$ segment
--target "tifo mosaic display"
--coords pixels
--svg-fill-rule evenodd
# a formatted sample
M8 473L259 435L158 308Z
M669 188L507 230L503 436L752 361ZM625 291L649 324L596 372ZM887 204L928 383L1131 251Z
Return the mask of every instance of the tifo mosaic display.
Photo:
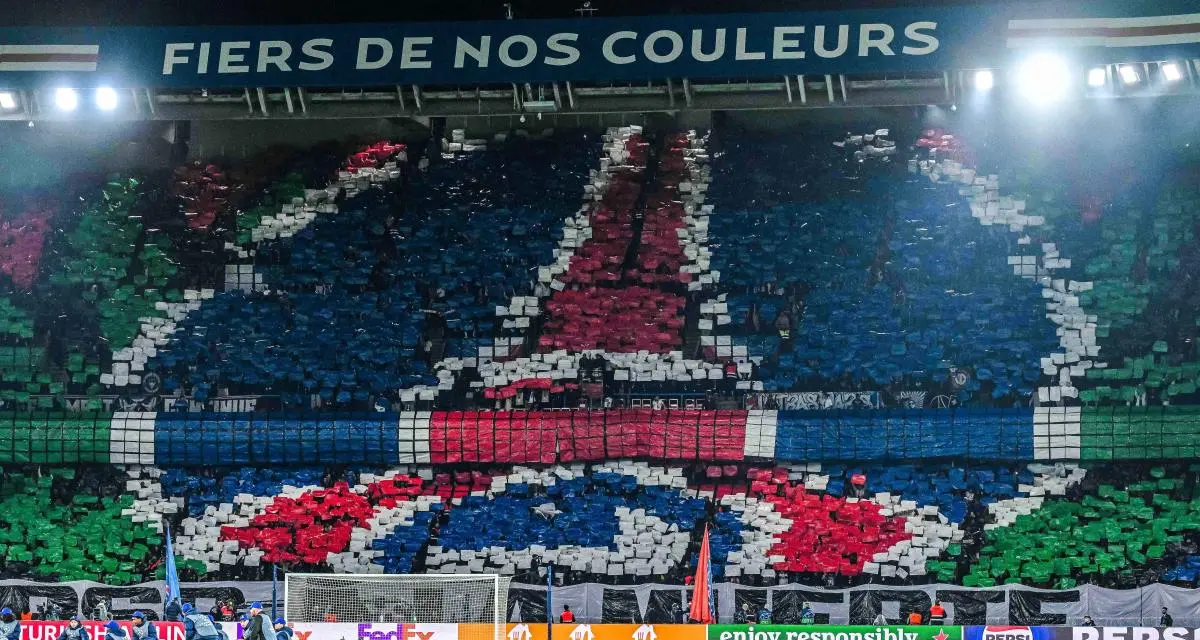
M0 526L4 575L128 583L154 578L167 524L172 524L177 560L186 579L263 579L277 562L297 570L329 570L352 573L501 572L535 584L549 564L565 582L681 582L694 571L703 524L710 521L714 575L754 586L773 586L783 578L811 585L946 583L985 588L1008 583L1063 589L1086 583L1125 589L1162 580L1188 585L1197 578L1191 566L1200 528L1200 502L1194 501L1198 466L1130 464L920 463L687 463L616 460L606 462L527 466L499 464L300 467L280 470L184 466L157 467L11 470L0 488L0 505L15 516Z

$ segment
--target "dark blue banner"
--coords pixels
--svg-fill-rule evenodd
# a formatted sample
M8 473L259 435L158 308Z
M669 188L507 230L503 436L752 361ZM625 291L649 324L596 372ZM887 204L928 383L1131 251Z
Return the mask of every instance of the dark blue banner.
M1051 49L1077 59L1149 60L1200 53L1200 14L1168 14L1127 5L1101 9L1058 5L963 6L849 11L388 24L220 27L0 29L0 87L63 86L171 87L461 85L514 82L640 80L669 77L714 78L771 78L786 74L871 73L1001 66L1031 51Z

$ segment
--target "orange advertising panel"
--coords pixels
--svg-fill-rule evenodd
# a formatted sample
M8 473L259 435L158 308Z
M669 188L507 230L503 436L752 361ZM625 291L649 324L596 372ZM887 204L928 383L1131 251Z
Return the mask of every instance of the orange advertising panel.
M706 640L706 625L661 624L657 625L645 624L575 624L553 624L552 637L548 640ZM511 637L507 640L520 640Z
M505 640L548 640L547 624L507 623ZM490 640L493 636L493 626L486 624L466 624L458 624L459 629L458 640Z

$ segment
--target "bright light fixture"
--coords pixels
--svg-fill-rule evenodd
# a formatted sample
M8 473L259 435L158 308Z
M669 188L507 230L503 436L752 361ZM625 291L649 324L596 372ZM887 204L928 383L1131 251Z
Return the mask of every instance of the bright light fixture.
M993 88L994 84L994 73L990 70L980 70L975 73L974 78L975 88L980 91L987 91Z
M1050 54L1036 54L1025 60L1018 71L1017 79L1022 93L1030 100L1036 102L1049 102L1063 97L1070 83L1070 70L1065 60L1061 57Z
M59 110L68 112L73 111L78 107L78 94L74 89L68 88L60 88L55 91L55 103Z
M117 91L110 87L101 87L96 90L95 101L98 108L105 111L111 111L117 108L119 101L119 97Z
M0 109L9 110L15 109L17 105L15 95L11 92L5 91L0 93Z
M1105 67L1095 67L1089 70L1087 78L1088 85L1091 87L1100 87L1105 85L1107 81L1107 73Z
M1167 81L1172 82L1179 81L1182 77L1182 73L1178 65L1173 62L1166 62L1161 67L1161 71L1163 76Z
M1130 65L1123 65L1119 67L1119 74L1121 79L1124 84L1134 84L1140 81L1140 76L1135 68Z

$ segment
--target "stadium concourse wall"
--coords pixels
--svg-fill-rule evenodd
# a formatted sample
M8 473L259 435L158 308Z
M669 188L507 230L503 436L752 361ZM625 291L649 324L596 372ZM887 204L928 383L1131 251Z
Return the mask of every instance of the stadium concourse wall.
M0 464L99 463L177 465L199 464L260 465L459 463L564 463L622 458L640 458L670 461L725 462L764 459L783 462L901 460L940 458L987 460L1083 460L1087 461L1176 459L1200 457L1200 406L1146 407L793 411L583 410L543 411L449 411L398 413L226 413L150 412L72 413L54 412L0 413Z
M868 625L881 613L890 621L902 620L910 611L926 612L935 601L942 601L952 622L962 625L1062 626L1082 623L1083 616L1091 616L1098 625L1152 627L1158 623L1161 608L1166 607L1174 616L1174 623L1189 628L1200 628L1200 590L1157 584L1119 591L1085 584L1071 589L1047 590L1011 584L988 588L968 588L946 584L906 586L865 585L835 590L792 584L758 588L723 581L712 585L718 622L734 622L743 604L771 610L776 623L799 623L803 603L810 603L818 625ZM512 624L545 622L548 605L555 618L567 604L581 623L611 623L657 624L678 621L689 605L690 586L654 584L623 586L588 583L553 588L549 602L545 585L511 584L508 596L507 619ZM107 600L116 619L128 619L134 611L150 612L155 619L162 619L165 582L158 581L120 587L85 581L46 583L23 580L0 580L0 605L27 612L52 601L67 615L90 613L101 599ZM181 584L183 599L206 611L218 601L272 602L272 582L226 582ZM370 616L380 621L395 613L388 602ZM344 640L360 636L353 634L329 639ZM55 636L22 640L54 640ZM285 615L281 602L277 615ZM750 640L780 640L758 637ZM230 640L241 637L231 633Z

